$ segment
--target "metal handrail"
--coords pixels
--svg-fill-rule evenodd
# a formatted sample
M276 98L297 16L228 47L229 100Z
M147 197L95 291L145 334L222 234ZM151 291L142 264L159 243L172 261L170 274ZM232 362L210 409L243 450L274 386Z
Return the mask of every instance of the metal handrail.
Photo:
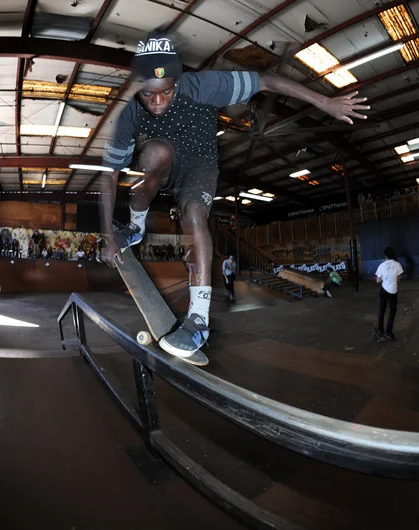
M348 422L324 416L281 403L247 390L183 362L164 353L154 346L139 346L129 332L111 319L104 316L81 296L73 292L57 319L63 340L62 320L72 307L78 308L127 351L136 360L177 389L214 412L257 435L281 446L325 462L349 469L382 476L404 479L419 478L419 433L399 431L372 427Z

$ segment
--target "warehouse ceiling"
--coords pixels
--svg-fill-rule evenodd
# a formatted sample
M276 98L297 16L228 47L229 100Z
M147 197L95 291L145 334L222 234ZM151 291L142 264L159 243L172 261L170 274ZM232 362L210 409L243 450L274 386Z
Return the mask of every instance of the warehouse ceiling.
M70 164L100 165L105 142L110 138L116 117L133 93L129 80L131 59L138 41L158 26L175 33L186 69L197 71L204 69L247 69L270 73L278 72L325 95L336 96L358 91L368 98L372 107L367 120L350 125L335 120L314 108L294 99L260 94L248 105L237 105L221 110L219 116L219 149L220 155L219 204L232 205L236 191L260 190L272 202L245 201L242 208L255 211L268 208L303 207L319 201L326 202L344 191L342 172L345 163L352 190L375 194L414 185L418 176L419 144L418 94L419 90L419 2L389 2L366 0L135 0L2 0L0 8L0 182L2 199L15 199L83 202L99 195L102 173L95 170L72 170ZM121 194L129 190L132 180L127 174L121 182Z

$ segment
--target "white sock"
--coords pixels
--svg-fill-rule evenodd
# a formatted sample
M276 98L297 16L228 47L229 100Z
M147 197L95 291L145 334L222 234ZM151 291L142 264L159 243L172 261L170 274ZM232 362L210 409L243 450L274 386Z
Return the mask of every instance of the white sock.
M140 228L142 233L146 232L145 231L145 223L149 208L146 210L142 212L138 212L134 211L130 206L130 222Z
M204 319L207 326L209 322L209 311L211 299L212 286L190 286L190 302L187 316L190 317L193 313L200 315Z

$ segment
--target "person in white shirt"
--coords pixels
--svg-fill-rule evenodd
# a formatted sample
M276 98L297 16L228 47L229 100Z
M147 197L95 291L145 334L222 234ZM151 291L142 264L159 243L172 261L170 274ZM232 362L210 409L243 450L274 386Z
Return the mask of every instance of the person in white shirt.
M394 321L397 310L398 293L400 277L403 273L403 269L401 265L396 259L395 251L391 247L387 247L384 252L386 261L379 266L376 272L376 279L377 283L381 284L380 295L380 304L377 333L390 340L395 340L393 329ZM388 303L390 310L385 335L384 332L384 319Z
M81 247L79 247L77 253L76 251L77 260L84 260L85 258L85 253Z

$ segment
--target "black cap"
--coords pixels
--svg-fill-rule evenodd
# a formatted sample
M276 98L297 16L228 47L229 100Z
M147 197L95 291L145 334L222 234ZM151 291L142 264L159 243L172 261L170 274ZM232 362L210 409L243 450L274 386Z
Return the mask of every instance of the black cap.
M158 37L154 38L149 38L145 44L142 40L138 43L137 50L131 64L133 71L139 74L146 79L179 78L182 73L182 64L176 52L170 39L166 37Z

